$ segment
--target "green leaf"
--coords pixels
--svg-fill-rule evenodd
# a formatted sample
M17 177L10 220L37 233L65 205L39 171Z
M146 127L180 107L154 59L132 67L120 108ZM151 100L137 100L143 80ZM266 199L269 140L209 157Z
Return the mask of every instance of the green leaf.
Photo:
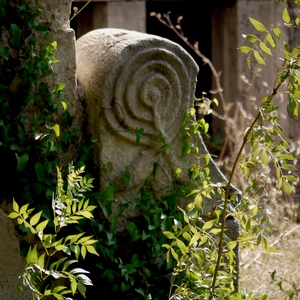
M87 249L88 252L95 255L99 256L99 255L94 247L95 246L89 245L85 245Z
M139 288L135 289L135 291L142 295L144 298L145 296L145 294L142 288Z
M9 214L8 217L12 219L19 217L19 214L15 212L13 212Z
M65 101L61 101L61 105L62 105L64 111L66 111L68 107L67 103Z
M285 180L283 180L283 189L286 194L289 195L291 194L293 189L289 182Z
M276 43L273 37L270 33L268 33L266 38L270 45L274 48L276 47Z
M252 18L249 18L250 21L254 27L254 28L260 32L267 32L267 31L264 25L260 22Z
M32 217L31 217L30 221L30 225L32 226L36 225L39 221L42 214L42 211L41 211L37 213Z
M273 31L278 40L281 38L281 32L280 28L277 27L273 29Z
M136 129L136 144L137 146L140 142L140 139L144 131L144 128L139 128L141 129Z
M131 175L127 167L126 168L125 172L123 176L123 177L125 184L126 187L128 187L130 182Z
M13 24L11 24L9 31L10 31L11 37L11 38L10 42L12 46L19 46L19 45L21 41L21 32L18 26L19 25Z
M283 153L278 156L278 160L293 160L296 158L292 155L294 154L288 153Z
M298 182L297 178L293 177L295 176L289 175L285 175L284 178L290 182L294 182L297 183Z
M285 23L289 24L291 19L288 12L287 8L285 7L282 13L282 19Z
M156 174L159 164L156 162L153 163L153 167L152 174L155 179Z
M175 171L175 175L176 179L178 179L182 171L180 168L176 168Z
M77 287L77 283L75 279L76 278L72 278L72 280L70 277L71 286L71 290L73 295L76 293Z
M171 145L172 144L168 143L163 145L159 148L162 149L166 149L171 147Z
M81 254L83 259L85 259L87 251L87 249L85 245L82 245L81 248Z
M43 221L37 225L36 230L37 232L41 232L45 229L48 224L49 220L45 220Z
M254 51L254 56L258 63L265 65L266 64L265 61L264 57L258 52L255 50Z
M122 292L126 292L130 287L130 285L126 285L123 281L121 285L121 290Z
M9 49L10 48L6 47L0 45L0 56L1 56L6 60L10 59L9 58Z
M171 253L175 260L178 261L178 255L172 247L170 247Z
M163 231L163 234L169 239L176 239L176 238L173 233L172 233L169 231Z
M272 53L270 49L264 42L260 41L260 43L259 44L261 49L266 53L271 56L272 56Z
M261 160L264 165L268 165L267 164L269 160L269 157L266 151L263 151L261 155Z
M51 128L54 130L56 137L59 137L60 135L60 126L57 124L56 124Z
M185 253L187 250L188 249L185 245L181 240L177 239L176 241L177 245L181 251L183 255L184 253L185 255Z
M253 49L247 46L242 46L238 48L239 51L243 53L248 54L252 49L253 51Z
M137 268L138 268L144 265L144 261L139 259L138 256L137 252L136 254L134 254L130 262L130 264Z
M245 39L246 38L249 42L254 43L258 40L258 39L255 35L251 34L246 34L248 35L243 35Z
M23 214L27 211L29 204L30 203L23 205L20 210L20 214Z
M210 228L215 225L216 221L217 220L209 220L211 221L207 221L206 224L205 222L202 228L202 230L205 230Z
M29 159L28 155L25 152L23 155L19 157L17 153L15 153L15 155L17 159L17 168L16 168L18 172L20 172L24 170L26 164Z

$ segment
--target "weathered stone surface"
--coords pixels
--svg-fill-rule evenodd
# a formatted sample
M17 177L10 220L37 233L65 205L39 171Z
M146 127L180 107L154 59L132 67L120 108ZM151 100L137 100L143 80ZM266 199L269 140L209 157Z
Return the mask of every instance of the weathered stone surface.
M182 158L182 140L183 134L181 130L187 110L193 106L195 89L198 67L189 54L177 44L157 36L119 29L102 29L92 31L77 40L76 51L78 85L83 91L82 101L85 108L88 133L101 144L95 151L95 161L100 167L100 188L103 192L110 184L118 187L118 192L115 196L117 200L113 202L114 213L118 213L118 206L122 203L127 203L140 196L146 180L151 183L151 189L159 197L164 189L171 186L175 177L173 172L176 167L182 170L177 182L185 184L190 184L191 180L188 175L188 170L192 163L199 165L196 155L190 155ZM137 216L140 212L127 209L121 216L117 229L122 232L127 226L129 217ZM211 160L209 165L210 171L210 176L213 182L222 182L227 180ZM239 223L236 219L227 220L226 227L231 238L236 239L239 234ZM192 142L199 148L199 155L209 155L200 135L195 135ZM213 206L219 199L217 194L215 199L208 199L205 203L204 215L212 211ZM123 175L126 168L131 174L129 186L124 185ZM139 144L136 143L136 132L144 128ZM154 162L159 166L158 171L154 179L152 175ZM111 174L105 166L111 162L114 168ZM162 142L156 134L159 130L166 141ZM171 144L170 150L160 148L165 143ZM235 288L238 289L238 275L235 281ZM235 250L238 262L238 246ZM238 274L238 265L236 270Z
M113 162L113 172L108 176L106 172L101 169L100 184L102 191L111 183L119 188L118 203L130 201L132 195L138 197L142 187L153 171L153 162L159 163L160 170L152 184L153 190L158 194L166 187L171 186L172 178L169 171L177 167L182 169L181 183L189 183L188 170L191 163L197 163L196 158L192 156L181 160L181 144L182 132L180 132L187 110L193 106L196 78L198 67L189 54L177 44L157 36L131 31L115 29L103 29L93 31L82 37L77 42L76 48L77 54L77 76L79 86L83 89L88 125L87 130L101 145L101 150L94 155L98 164ZM212 161L210 165L212 179L217 182L226 180ZM201 154L208 154L200 136L196 136L194 143L199 147ZM171 144L171 148L164 151L160 149L163 143L157 137L158 129L162 134L166 143ZM122 177L126 168L131 174L130 186L125 187ZM144 129L139 145L136 145L136 129ZM210 200L207 204L206 211L210 210L214 202Z
M54 74L47 77L48 86L53 89L57 83L61 83L65 84L64 93L62 99L67 103L69 112L74 118L72 127L77 129L80 136L82 121L83 109L79 104L77 97L76 74L75 41L75 35L74 30L70 28L70 23L69 19L71 12L71 7L72 1L68 0L62 1L58 0L52 1L45 1L33 0L29 3L31 10L41 9L43 13L39 18L39 21L50 26L49 27L50 35L40 42L46 44L55 41L57 44L57 49L55 53L55 57L59 62L53 65ZM69 163L73 159L76 154L74 149L71 148L69 152L63 154L60 158L61 163L65 165ZM61 120L52 115L54 122L60 124Z
M0 208L0 273L0 299L15 300L13 299L23 300L27 300L32 299L28 290L24 290L21 295L18 293L17 288L18 277L21 275L25 264L20 254L19 242L17 238L14 234L14 228L13 223Z

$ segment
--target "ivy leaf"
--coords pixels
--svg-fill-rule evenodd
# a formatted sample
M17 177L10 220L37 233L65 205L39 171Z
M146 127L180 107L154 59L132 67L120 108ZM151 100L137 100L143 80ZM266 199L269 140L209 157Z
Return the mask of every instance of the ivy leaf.
M153 163L153 167L152 174L155 179L156 174L159 164L156 162Z
M28 155L25 152L23 155L19 157L17 153L15 153L15 155L17 159L17 168L16 168L18 172L20 172L24 170L26 164L29 159Z
M250 21L254 27L254 28L260 32L267 32L267 31L264 25L260 22L252 18L249 18Z
M19 25L13 24L11 24L9 31L10 31L11 37L11 38L10 42L12 46L19 46L19 45L21 41L21 32L18 26Z
M4 59L8 60L9 58L9 51L8 47L0 46L0 57L1 55Z
M125 182L125 186L128 187L130 182L131 175L127 167L126 166L126 170L123 176L124 182Z
M141 129L136 129L136 146L139 145L140 141L140 139L144 131L144 128L139 128Z

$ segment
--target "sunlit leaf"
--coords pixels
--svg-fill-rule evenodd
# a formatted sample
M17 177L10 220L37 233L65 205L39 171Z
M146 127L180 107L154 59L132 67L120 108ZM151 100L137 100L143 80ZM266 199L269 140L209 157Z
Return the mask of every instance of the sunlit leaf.
M60 126L57 124L56 124L51 128L54 130L56 137L59 137L60 135Z
M286 194L289 195L292 193L293 189L289 182L285 180L283 180L283 189Z
M273 29L273 31L275 35L277 38L278 39L282 38L281 37L281 32L280 28L277 27Z
M44 220L44 221L38 224L36 228L36 231L39 232L43 231L46 227L48 224L49 220Z
M17 202L16 203L15 199L13 199L13 207L14 211L19 212L19 206Z
M258 39L255 35L251 34L246 34L248 35L243 35L245 39L246 38L249 42L254 43L257 41L258 41Z
M266 38L270 45L274 48L276 47L276 43L273 37L270 33L268 33Z
M169 231L163 231L163 234L169 239L175 239L176 238L173 233L172 233Z
M267 32L267 31L264 25L260 22L252 18L249 18L250 21L254 27L254 28L260 32Z
M291 21L287 8L285 7L282 13L282 20L286 23L290 23L290 19Z
M258 63L265 65L266 64L265 61L264 57L258 52L255 50L254 51L254 56Z
M271 56L272 56L272 53L270 49L264 42L260 41L260 43L259 44L261 49L266 53Z
M242 46L238 48L239 51L243 53L248 54L252 49L253 51L253 49L247 46Z

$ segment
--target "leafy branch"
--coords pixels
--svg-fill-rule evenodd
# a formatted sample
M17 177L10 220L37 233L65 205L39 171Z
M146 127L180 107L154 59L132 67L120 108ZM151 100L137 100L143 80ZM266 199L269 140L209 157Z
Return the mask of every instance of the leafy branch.
M77 291L85 297L86 289L85 285L92 285L91 281L85 274L89 272L81 268L76 268L70 269L71 265L78 262L79 257L86 258L87 253L98 255L93 245L98 242L91 236L85 236L84 232L78 234L70 235L60 238L59 233L62 228L71 224L78 224L80 220L93 218L92 212L96 207L89 204L89 200L85 198L85 194L91 191L93 178L88 179L80 175L84 172L84 167L77 170L70 163L66 191L64 188L65 182L63 181L61 172L57 167L57 189L56 196L53 195L53 206L52 206L54 217L53 221L54 225L54 233L45 233L49 226L49 219L41 221L43 210L33 215L33 209L28 208L29 204L25 204L21 208L14 199L13 204L13 211L9 215L10 219L15 219L19 225L23 224L32 234L36 235L41 243L42 248L35 245L30 247L26 256L26 267L20 279L24 285L29 287L33 292L34 299L42 299L51 295L58 299L70 299L72 298L64 296L70 294L74 296ZM65 285L54 286L45 284L50 278L67 280L69 283L69 288ZM69 258L73 252L76 260ZM58 253L60 258L57 261ZM68 256L60 257L67 254Z

